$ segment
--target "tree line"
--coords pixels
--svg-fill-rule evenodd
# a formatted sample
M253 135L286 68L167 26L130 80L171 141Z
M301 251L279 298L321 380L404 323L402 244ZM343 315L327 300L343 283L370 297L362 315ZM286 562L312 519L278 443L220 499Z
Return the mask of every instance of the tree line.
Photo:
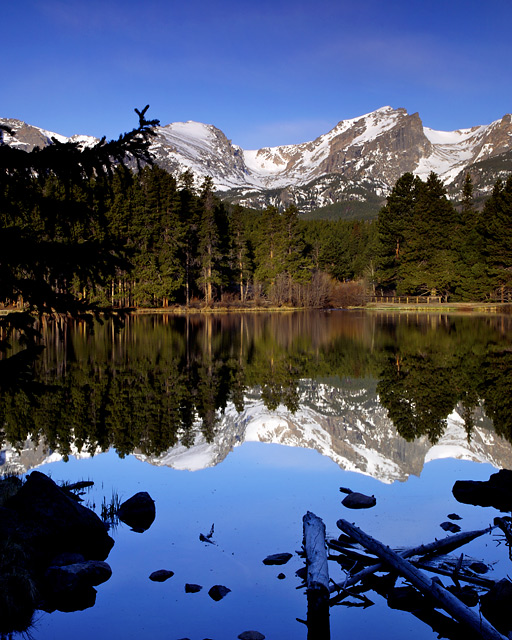
M498 179L490 196L480 212L474 205L471 175L466 175L460 206L456 207L447 197L445 187L434 172L424 181L408 172L398 180L379 214L377 222L378 230L376 284L384 290L395 291L397 295L439 295L452 300L495 300L510 301L512 292L512 176L505 181Z
M116 244L123 247L126 264L117 267L115 275L92 293L103 303L124 307L167 307L174 304L194 306L218 303L311 307L322 307L332 304L338 282L361 277L364 273L371 239L375 237L375 230L371 223L346 221L314 223L300 220L298 210L293 204L282 211L272 205L260 212L223 202L215 193L212 180L207 177L198 188L190 171L176 179L160 167L146 165L139 173L120 167L102 197L108 232Z
M198 187L190 171L177 178L151 163L147 144L157 121L147 121L143 110L138 128L114 142L101 141L90 150L68 142L27 153L0 143L0 304L16 305L37 311L64 313L113 307L167 307L171 305L249 304L300 307L326 307L365 302L365 294L376 291L415 295L440 295L453 300L509 299L512 293L512 178L498 182L481 212L474 207L472 179L467 176L460 206L452 204L439 177L433 173L424 181L408 172L397 181L376 221L303 221L294 204L281 211L272 205L259 212L221 201L208 177Z

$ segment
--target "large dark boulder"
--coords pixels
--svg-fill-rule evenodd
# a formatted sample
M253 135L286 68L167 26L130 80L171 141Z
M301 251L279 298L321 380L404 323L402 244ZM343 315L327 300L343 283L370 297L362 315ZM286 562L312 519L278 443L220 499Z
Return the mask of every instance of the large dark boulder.
M493 507L503 512L508 512L512 511L512 470L503 469L491 475L488 481L466 481L462 480L456 481L453 487L452 492L456 500L462 503L486 507Z
M156 515L155 503L147 492L139 492L121 504L117 514L120 520L132 528L136 532L142 533L149 528L155 519Z
M105 560L114 543L101 519L91 510L81 505L73 499L51 479L38 471L33 471L14 497L7 500L6 507L11 512L11 523L16 523L17 537L23 540L23 544L35 568L47 567L54 557L64 552L80 553L86 560Z
M92 587L110 578L111 569L103 560L107 557L114 543L101 519L91 510L79 504L71 495L42 473L33 471L23 485L18 484L0 509L0 635L25 630L30 623L35 608L47 611L73 611L94 606L97 591Z
M507 579L502 579L493 586L481 599L481 612L501 633L506 635L506 637L510 637L508 634L512 632L512 618L511 614L512 598L512 583Z
M352 509L367 509L372 507L376 505L376 498L373 496L368 496L364 494L357 492L351 492L343 499L342 504L346 507Z
M44 577L45 581L45 587L55 594L96 586L105 582L111 577L112 571L110 567L106 562L100 561L86 561L80 563L56 566L50 566L47 570Z

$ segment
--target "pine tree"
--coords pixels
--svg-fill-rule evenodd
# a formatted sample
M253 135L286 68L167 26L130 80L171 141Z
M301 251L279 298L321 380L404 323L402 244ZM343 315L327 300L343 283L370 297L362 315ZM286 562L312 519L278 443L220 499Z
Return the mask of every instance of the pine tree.
M509 299L512 291L512 175L505 183L499 179L495 185L491 196L484 206L481 225L483 240L483 252L488 272L489 293L502 301Z
M201 211L198 232L199 245L198 250L198 259L200 267L200 275L199 282L204 294L205 303L209 305L214 301L214 288L222 284L221 269L221 264L223 257L221 249L222 239L216 215L216 203L213 192L213 180L207 176L202 186L200 198Z
M460 224L456 235L455 242L458 248L458 264L457 269L459 276L456 291L457 297L463 300L480 300L484 298L489 288L483 251L483 240L481 229L480 217L474 205L473 184L470 173L465 176L462 194L460 218Z
M255 279L262 284L267 292L271 292L276 283L277 276L283 271L283 222L282 217L277 207L270 206L265 209L261 215L261 223L256 233L255 242L255 256L256 260Z
M56 140L48 147L27 152L0 143L0 300L19 303L26 310L25 314L8 314L0 318L0 325L8 339L16 328L34 345L33 318L30 312L76 314L95 310L95 305L78 293L84 287L92 288L106 281L122 262L115 239L109 235L105 209L98 196L106 182L110 182L116 164L150 162L149 143L158 121L146 121L147 108L137 111L140 126L108 143L103 137L95 146L82 148L78 143L61 143ZM2 369L6 371L14 360L2 360ZM2 340L0 349L6 345Z
M230 215L230 234L232 246L231 253L232 268L239 292L241 303L246 301L249 279L252 272L249 244L243 216L243 208L237 204L232 209Z
M383 288L396 288L400 286L401 275L398 270L401 264L406 233L410 229L414 214L418 183L418 179L414 177L412 173L406 173L398 179L387 200L386 204L379 212L377 223L379 246L377 260L378 279Z

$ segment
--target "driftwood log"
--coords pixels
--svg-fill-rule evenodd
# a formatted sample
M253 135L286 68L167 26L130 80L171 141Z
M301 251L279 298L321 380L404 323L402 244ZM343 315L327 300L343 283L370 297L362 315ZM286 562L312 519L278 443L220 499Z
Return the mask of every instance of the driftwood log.
M329 578L325 534L325 526L321 518L308 511L303 517L304 548L306 557L307 577L306 581L308 610L307 614L308 640L330 640L329 603Z
M463 532L425 544L405 550L398 554L403 558L407 558L415 556L430 556L448 553L493 530L499 525L495 525L484 529ZM383 563L379 562L369 567L367 567L352 576L348 577L344 583L331 584L329 588L331 593L338 590L354 585L370 574L383 570ZM339 529L343 530L341 524L347 521L341 520L336 523Z
M485 640L508 640L500 633L484 618L480 616L445 589L437 578L431 580L421 571L415 568L412 564L395 552L354 525L344 520L339 520L337 524L339 528L357 541L370 551L379 556L384 563L391 566L401 575L407 578L418 590L434 598L439 604L444 609L456 620L473 629Z

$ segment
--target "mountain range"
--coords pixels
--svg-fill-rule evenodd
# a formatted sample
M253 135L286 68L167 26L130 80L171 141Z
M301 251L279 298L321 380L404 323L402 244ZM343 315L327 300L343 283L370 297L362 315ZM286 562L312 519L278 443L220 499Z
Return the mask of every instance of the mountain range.
M497 178L507 177L512 170L512 115L508 114L490 124L447 132L434 130L424 126L418 113L408 114L405 109L386 106L360 117L341 121L330 131L309 142L246 151L235 144L219 129L212 125L194 122L174 123L158 127L151 149L157 164L177 177L187 170L194 173L198 186L206 176L211 177L219 196L224 199L254 208L263 208L270 204L282 207L295 203L301 213L308 213L324 207L336 207L339 214L355 217L370 217L376 213L396 181L404 172L412 172L424 179L432 170L442 178L451 198L457 199L466 173L471 172L477 198L484 198L491 190ZM51 144L52 136L60 141L69 140L91 145L96 139L86 136L65 137L17 120L0 118L0 124L8 125L12 130L11 136L4 131L3 142L26 150Z

